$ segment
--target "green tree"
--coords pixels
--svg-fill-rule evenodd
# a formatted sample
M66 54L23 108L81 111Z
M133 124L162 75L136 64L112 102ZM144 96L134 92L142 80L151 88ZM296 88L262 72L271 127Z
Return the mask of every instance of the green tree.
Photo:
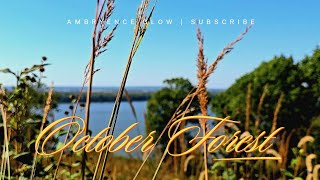
M164 81L166 86L161 89L153 94L147 103L146 124L148 132L155 130L156 134L155 138L157 138L163 130L180 104L183 100L194 87L187 79L181 78L175 78L169 79ZM165 146L169 139L166 132L160 140L160 144ZM195 101L191 105L195 110L188 114L190 115L194 114L199 113L199 109ZM186 108L186 104L183 108L182 109Z
M244 122L246 115L246 101L248 85L251 83L252 89L250 104L251 104L250 119L250 126L254 125L254 120L258 118L257 107L265 86L268 85L268 90L262 106L259 128L269 131L271 127L275 109L281 93L284 95L277 121L277 127L283 126L290 131L291 129L298 128L303 129L303 133L310 124L313 117L319 116L320 110L320 105L319 101L320 95L320 50L318 47L311 57L305 57L300 63L294 63L293 58L284 56L274 57L270 62L264 62L257 68L251 72L243 76L224 92L217 95L211 102L213 112L222 117L229 115L233 116L235 120L238 120Z

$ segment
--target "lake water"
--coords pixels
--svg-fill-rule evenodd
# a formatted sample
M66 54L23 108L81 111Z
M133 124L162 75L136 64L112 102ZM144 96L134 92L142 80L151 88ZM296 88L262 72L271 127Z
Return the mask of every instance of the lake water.
M89 128L92 132L94 136L95 135L108 126L109 119L113 108L114 102L105 102L103 103L91 103L91 107L89 124ZM115 135L116 135L125 130L129 126L136 122L129 104L128 102L122 102L120 108L116 126L115 131ZM133 103L138 119L138 126L128 133L131 137L140 134L144 135L145 131L144 114L146 110L146 106L147 102L145 101L138 101ZM68 116L63 113L69 109L70 103L60 103L58 106L58 111L54 112L55 116L54 119L58 119ZM81 117L81 118L85 119L85 109L78 107L78 112L76 115Z
M114 103L112 102L106 102L102 103L91 103L91 108L89 125L89 129L92 131L93 135L95 135L105 128L107 127ZM123 131L132 124L136 122L134 117L130 106L128 102L125 101L121 103L114 135L117 135ZM135 109L138 120L139 125L127 134L131 136L130 137L138 135L145 135L145 125L144 114L146 111L147 105L147 101L137 101L132 103ZM55 117L53 118L56 120L70 115L72 114L66 115L63 113L69 109L70 103L60 103L58 106L58 111L54 112ZM78 107L78 112L76 115L81 117L81 118L85 119L85 109ZM211 116L215 114L210 111L211 109L209 105L208 112Z
M105 102L103 103L91 103L91 110L90 117L89 128L92 132L92 137L108 126L109 119L112 111L113 106L113 102ZM136 122L131 109L129 103L124 101L121 104L114 134L116 136L118 135L131 125ZM145 129L145 125L144 114L146 111L147 105L147 101L137 101L132 103L134 107L138 118L138 126L133 129L127 134L132 138L138 135L146 135ZM70 103L60 103L58 106L58 111L54 112L55 120L72 115L70 114L66 116L64 112L69 110ZM85 115L85 110L79 106L77 115L84 119ZM123 156L128 156L128 154L122 150L116 153L117 154ZM214 114L210 110L209 106L209 114ZM134 153L130 155L138 156L138 154ZM211 129L212 125L210 122L209 126Z
M109 119L113 108L114 102L105 102L103 103L91 103L91 110L90 115L89 128L92 132L92 137L108 126ZM129 104L128 102L122 102L120 108L116 126L114 133L115 136L119 135L123 131L132 124L136 122ZM144 114L146 110L147 101L138 101L133 103L138 119L138 125L127 134L132 138L138 135L146 135L145 131ZM72 115L65 115L65 111L70 111L69 109L70 103L61 103L58 106L58 110L54 114L54 118L55 120ZM140 151L136 151L128 154L123 150L121 150L115 153L117 155L129 157L129 156L134 157L141 157ZM77 116L79 116L83 119L85 119L85 109L79 106ZM61 139L61 143L65 137L64 135Z

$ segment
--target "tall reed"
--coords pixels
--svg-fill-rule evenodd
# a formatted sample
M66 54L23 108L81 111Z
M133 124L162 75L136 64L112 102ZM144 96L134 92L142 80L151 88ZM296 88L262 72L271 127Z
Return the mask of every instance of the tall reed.
M135 28L134 29L134 36L130 53L129 53L127 65L124 72L120 88L119 88L118 92L113 108L109 121L108 126L110 129L106 134L105 136L112 135L113 135L117 120L118 113L120 108L121 102L122 97L127 79L133 58L138 49L145 34L151 19L154 10L157 3L157 0L155 2L149 14L147 16L147 12L149 5L149 0L143 0L137 11ZM96 166L94 174L93 179L96 179L99 169L101 161L102 161L102 167L100 173L100 178L98 179L102 179L105 170L109 152L107 150L104 152L100 152L98 160L96 164Z
M0 172L1 178L5 179L5 171L7 168L8 178L10 180L11 176L10 169L11 168L10 163L10 156L9 151L10 151L9 147L9 143L8 130L7 132L8 128L7 123L8 123L7 112L4 107L3 104L3 102L0 102L0 108L3 121L4 135L4 143L3 148L2 161L3 161L1 166L1 170ZM5 91L1 86L0 89L0 96L5 95Z
M271 132L275 131L276 127L277 127L277 123L278 115L279 114L282 103L284 97L284 93L281 93L280 97L279 98L274 112L274 116L273 118Z
M206 86L208 79L209 76L205 76L207 72L207 61L205 60L204 51L203 45L204 41L202 34L198 26L197 33L198 44L199 48L197 62L198 72L197 70L198 86L199 92L197 95L200 106L200 109L203 116L207 116L208 102L208 94ZM204 168L205 166L204 175L205 179L208 180L207 150L207 143L203 143L203 148ZM203 136L207 135L206 134L207 123L207 119L199 119L199 124L203 131Z
M246 105L246 113L245 126L245 130L248 131L249 131L250 120L251 110L251 103L252 87L252 83L249 83L247 89Z
M41 133L43 129L46 122L47 122L47 118L49 114L51 107L53 92L54 88L53 87L53 83L52 83L49 90L47 99L45 104L43 116L41 123L40 129L40 133ZM33 163L32 167L32 171L31 174L30 179L34 179L34 177L36 169L37 157L37 153L34 153Z
M225 47L222 50L213 62L207 69L208 69L206 73L203 76L204 79L208 79L209 77L214 71L217 67L218 63L223 59L225 55L229 53L233 50L233 46L244 38L244 37L248 32L251 28L252 24L245 29L245 31L240 34L235 40L230 43ZM188 94L177 108L171 119L170 119L165 127L162 131L159 136L155 142L155 145L157 145L159 141L164 134L164 132L168 129L170 125L176 117L176 113L179 112L184 104L188 104L188 106L183 110L182 114L185 115L185 112L189 107L194 98L194 97L198 95L200 91L199 86L195 89L194 89ZM163 154L161 159L154 174L153 179L155 179L166 156L168 152L167 148ZM145 159L142 163L135 176L134 179L136 179L148 159L148 158L154 149L153 147L149 152ZM180 125L180 123L178 123L176 128L173 133L176 133Z
M109 34L104 37L103 36L104 31L109 27L105 24L112 14L114 9L114 0L108 0L106 8L104 9L106 1L107 0L103 0L101 8L99 7L100 5L100 1L98 0L97 3L96 8L96 12L94 28L92 35L92 49L91 56L88 69L88 86L86 98L85 123L85 135L88 135L89 126L90 112L91 99L93 79L93 74L94 76L95 71L94 67L96 58L102 53L106 51L105 47L106 47L113 37L116 27L117 29L117 24L109 33ZM85 176L86 158L86 152L87 151L83 150L82 162L82 166L81 170L82 174L82 178L83 180Z
M255 132L259 133L257 132L258 130L258 128L260 124L261 114L262 107L266 96L268 92L268 84L266 84L263 89L263 92L259 100L257 111L257 117L255 121Z
M88 64L85 69L83 85L82 86L73 111L73 116L76 114L79 103L84 90L85 85L88 84L86 97L85 124L85 133L87 136L89 128L90 110L92 89L93 79L93 75L99 70L95 70L94 65L97 58L99 56L107 50L106 48L110 41L111 41L118 26L119 25L114 26L109 33L105 34L105 31L110 27L105 24L113 13L114 9L114 0L102 0L104 1L97 0L96 7L96 11L94 27L92 34L92 41L91 56ZM86 152L83 150L81 174L82 172L82 178L83 180L85 175L86 159ZM54 179L56 178L62 158L64 151L62 151L59 156L54 175ZM71 130L71 126L69 126L64 142L66 144ZM72 118L71 121L75 121Z

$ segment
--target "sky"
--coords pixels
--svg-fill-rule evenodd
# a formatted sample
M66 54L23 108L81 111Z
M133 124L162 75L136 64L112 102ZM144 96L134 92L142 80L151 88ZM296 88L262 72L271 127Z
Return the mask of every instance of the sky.
M189 23L192 19L219 20L219 25L205 24L199 25L203 33L205 41L205 55L209 63L214 60L222 48L238 36L248 26L243 24L236 25L226 24L221 24L221 20L240 19L254 19L254 26L241 42L237 44L232 52L219 64L217 69L208 82L208 88L227 88L238 78L251 71L264 61L271 60L274 56L282 54L293 57L297 61L310 54L320 42L320 16L318 12L320 1L316 0L299 1L295 0L253 0L244 1L228 0L199 0L195 1L177 0L159 0L153 16L153 21L172 19L172 25L151 24L132 63L127 86L161 86L166 78L181 77L187 78L196 85L196 60L198 48L196 37L196 26ZM2 1L0 8L0 69L8 67L15 71L31 66L40 62L42 56L47 56L50 64L46 70L46 83L54 82L55 86L81 86L83 81L83 74L85 66L89 60L91 48L91 35L94 25L82 23L85 18L90 20L94 17L96 1L90 0L34 0L32 1ZM94 86L119 86L130 49L133 36L133 25L127 24L120 24L114 38L108 46L108 51L97 59L96 68L102 69L94 76ZM116 19L133 19L141 0L116 0L115 12L111 18L111 22ZM14 85L13 78L6 75L0 74L0 82L7 86ZM81 19L81 24L74 24L75 19ZM69 19L73 24L67 24Z

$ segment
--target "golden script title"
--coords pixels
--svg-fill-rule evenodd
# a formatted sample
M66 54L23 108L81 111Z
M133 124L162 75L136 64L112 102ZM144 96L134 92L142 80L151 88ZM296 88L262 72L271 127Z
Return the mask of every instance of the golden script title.
M99 152L103 151L116 152L122 149L128 153L132 152L138 149L142 152L146 152L152 150L155 146L154 138L153 136L157 131L152 131L145 137L141 135L131 138L127 134L139 124L135 123L131 125L116 137L107 134L111 127L108 127L99 132L96 136L85 135L85 131L84 120L77 116L69 116L55 121L45 128L39 135L35 143L36 152L40 155L44 156L48 156L56 154L71 146L74 152L86 151L87 152ZM207 150L210 154L223 147L227 153L235 152L238 153L242 152L251 153L256 151L265 152L273 146L273 140L277 135L281 131L285 128L281 127L272 132L268 136L265 131L261 132L256 138L250 135L244 137L240 139L239 135L243 132L237 131L230 137L223 135L214 136L216 133L218 128L222 127L225 123L241 123L236 121L208 116L188 116L173 122L168 130L169 141L167 145L168 153L173 156L181 156L189 154L199 148L205 143L208 143ZM46 145L53 136L57 134L65 128L71 126L76 129L75 135L67 141L64 145L53 151L47 152L45 149ZM199 126L188 126L173 133L178 125L184 121L193 120L195 119L206 119L214 121L217 121L216 125L211 129L208 130L204 136L200 136L201 130ZM183 152L175 153L172 152L170 147L174 141L186 133L191 131L197 133L189 143L191 147ZM256 159L265 160L267 159L276 160L282 159L278 157L244 157L239 158L228 158L216 159L219 160L230 160L234 159L243 160L252 160ZM73 119L75 121L69 121Z

